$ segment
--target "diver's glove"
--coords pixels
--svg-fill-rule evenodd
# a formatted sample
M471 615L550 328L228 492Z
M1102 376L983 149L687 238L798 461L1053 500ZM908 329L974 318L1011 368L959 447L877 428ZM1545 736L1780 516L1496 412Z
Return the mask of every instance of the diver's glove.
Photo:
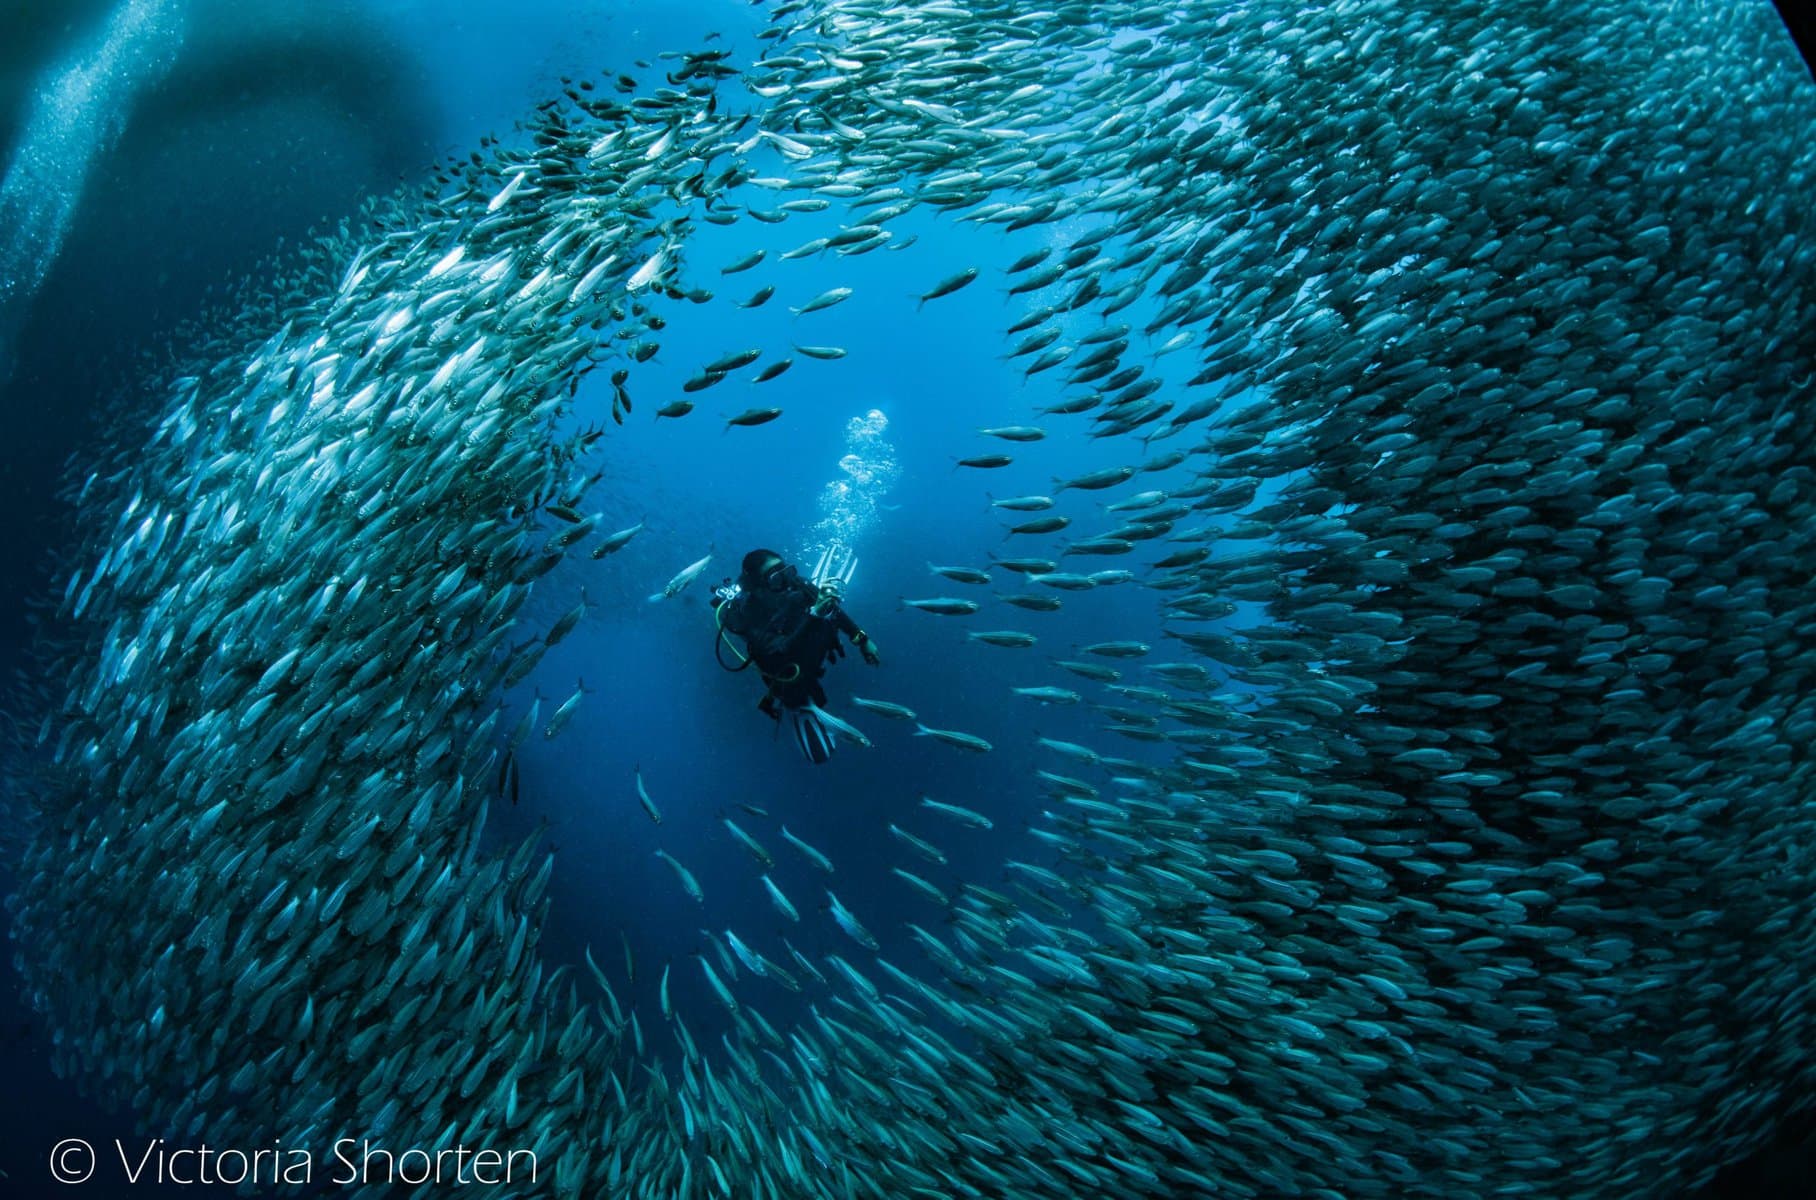
M861 632L855 641L865 662L869 665L876 666L880 664L880 656L876 647L875 640Z

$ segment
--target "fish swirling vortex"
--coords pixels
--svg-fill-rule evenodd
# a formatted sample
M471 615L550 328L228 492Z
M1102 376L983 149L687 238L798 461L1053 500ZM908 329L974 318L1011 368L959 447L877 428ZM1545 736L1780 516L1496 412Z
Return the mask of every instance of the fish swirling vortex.
M622 328L681 272L686 234L659 206L714 205L748 176L737 118L705 106L718 61L645 108L583 102L542 115L532 149L499 151L434 205L400 208L380 235L323 254L308 303L249 313L198 352L150 435L89 478L83 510L106 515L73 559L49 771L14 904L22 970L66 1070L181 1138L301 1145L350 1130L401 1146L515 1140L554 1164L549 1194L1442 1196L1667 1194L1757 1145L1810 1078L1811 958L1812 555L1816 241L1809 228L1816 103L1763 5L1594 3L1071 4L1032 14L1002 2L891 9L842 0L793 9L774 56L745 70L763 128L810 152L787 169L806 188L864 164L865 186L1009 226L1091 215L1113 233L1055 282L1085 311L1137 288L1161 306L1150 333L1190 332L1201 360L1168 425L1199 437L1195 509L1227 524L1212 556L1149 573L1179 640L1259 700L1161 703L1179 749L1154 790L1090 821L1047 822L1065 862L1040 885L1090 920L1045 922L967 887L922 976L878 960L896 999L845 963L839 1010L779 1034L741 1009L721 1069L694 1049L677 1072L639 1065L627 1015L537 955L549 860L479 849L494 742L487 698L540 649L503 642L530 584L561 558L530 517L539 498L583 493L582 447L553 424L599 346L590 322Z

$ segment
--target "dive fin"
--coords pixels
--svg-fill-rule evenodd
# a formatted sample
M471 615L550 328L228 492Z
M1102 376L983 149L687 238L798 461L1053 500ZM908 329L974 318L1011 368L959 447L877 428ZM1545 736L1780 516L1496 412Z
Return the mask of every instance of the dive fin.
M804 755L811 763L822 764L829 760L836 746L836 740L832 730L809 709L791 709L793 725L797 743Z

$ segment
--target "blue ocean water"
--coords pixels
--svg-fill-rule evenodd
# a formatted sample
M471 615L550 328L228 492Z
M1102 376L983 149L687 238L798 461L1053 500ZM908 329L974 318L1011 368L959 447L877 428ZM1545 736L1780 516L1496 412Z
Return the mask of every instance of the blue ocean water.
M824 912L830 891L878 937L881 956L906 967L919 959L904 922L938 923L943 913L888 870L901 865L950 893L964 880L1003 888L1005 859L1051 865L1054 856L1027 828L1052 801L1031 781L1038 769L1074 773L1035 737L1107 743L1098 713L1015 697L1013 686L1080 684L1051 663L1092 642L1130 638L1153 646L1150 659L1116 663L1128 684L1154 683L1140 664L1190 656L1164 633L1154 593L1132 583L1064 594L1061 612L943 617L903 607L903 598L1043 590L999 569L989 588L944 581L928 565L988 567L993 556L1049 554L1067 539L1005 537L1016 515L991 508L991 498L1052 491L1056 480L1108 465L1143 466L1176 444L1091 440L1089 416L1039 416L1062 392L1051 376L1026 377L1001 331L1027 303L1005 295L1004 267L1025 253L1087 232L1086 219L1014 233L920 215L890 225L906 249L784 262L779 253L853 219L838 207L776 226L699 228L685 250L689 282L717 293L712 304L678 306L655 359L631 378L632 412L615 425L605 371L589 376L574 399L574 426L604 428L588 510L603 512L602 529L646 526L624 550L596 561L579 554L537 584L522 633L533 637L584 596L590 608L576 631L503 698L502 730L536 702L541 716L519 754L520 798L494 802L488 830L502 848L529 836L557 852L542 957L578 965L589 950L627 1004L653 1015L664 968L672 970L672 1001L704 1043L728 1026L695 960L724 929L791 969L783 938L814 960L855 947ZM720 31L726 47L753 54L759 10L655 5L608 12L580 2L433 6L411 2L342 5L345 24L275 6L221 30L209 5L195 5L168 72L133 100L150 124L127 123L73 208L71 235L21 319L6 401L31 449L4 464L17 588L6 600L15 653L30 628L25 600L59 534L51 464L107 437L106 408L131 386L134 358L199 309L205 287L253 271L279 236L294 239L449 153L463 154L487 131L500 134L568 77L629 70ZM758 684L717 665L707 590L755 546L799 556L842 505L827 493L858 470L861 517L844 535L859 564L846 607L882 648L879 668L849 656L828 674L830 706L873 739L816 768L756 708ZM94 1110L48 1071L44 1036L6 988L7 1060L16 1067L0 1119L0 1184L42 1178L40 1161L57 1138L132 1136L131 1119ZM9 134L26 128L29 100L104 13L78 6L9 62ZM754 366L692 396L698 410L676 421L654 415L704 363L729 350L763 348L766 362L799 343L845 347L837 362L801 356L775 381L751 383ZM1055 511L1074 518L1066 537L1107 532L1121 522L1102 505L1137 488L1182 484L1190 476L1158 471L1112 493L1064 492ZM992 752L973 755L856 708L852 694L909 705L926 724L988 738ZM237 36L264 59L306 45L321 73L296 81L234 66ZM747 978L738 993L779 1025L798 1016L812 996ZM987 647L965 633L1011 625L1039 636L1032 649ZM969 829L921 805L924 796L983 810L994 828ZM678 597L646 599L684 565L710 553L711 567ZM1043 424L1049 438L1023 446L980 437L980 426ZM978 268L977 283L922 306L916 297L961 268ZM843 305L796 317L787 309L834 285L854 290ZM582 685L587 695L558 737L541 733L552 708ZM802 912L798 927L772 909L758 878L765 870ZM929 865L888 832L892 823L940 847L948 861ZM776 866L762 868L723 826L727 816L769 848ZM1113 569L1156 557L1146 546L1130 557L1069 558L1061 569ZM726 417L757 405L782 407L780 419L756 428L727 428ZM783 824L835 862L826 877L781 838ZM292 179L308 200L276 215L247 198L283 193ZM703 904L685 894L658 849L684 863L704 885ZM730 320L725 300L769 284L775 298ZM133 224L105 202L131 193L160 219ZM1000 451L1016 460L1001 470L958 467L959 457ZM113 357L93 363L96 329L121 331ZM653 825L636 799L638 774L664 815ZM734 276L718 269L759 248L767 260ZM1153 313L1145 300L1117 317L1139 329ZM1146 762L1155 748L1130 739L1114 751ZM645 1026L657 1054L677 1055L653 1020ZM360 87L335 73L364 62ZM68 386L89 405L53 404Z

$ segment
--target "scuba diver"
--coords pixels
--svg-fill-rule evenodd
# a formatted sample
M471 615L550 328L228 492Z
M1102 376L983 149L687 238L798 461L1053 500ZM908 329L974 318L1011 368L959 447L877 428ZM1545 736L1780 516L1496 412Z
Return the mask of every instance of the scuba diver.
M744 556L738 582L727 581L712 592L716 625L715 656L723 668L735 672L755 664L767 687L757 707L779 723L784 709L789 712L801 751L812 763L824 763L832 754L835 732L817 712L827 698L820 682L828 662L844 656L839 634L843 632L870 666L881 662L875 643L840 606L840 593L856 562L848 556L839 563L828 550L810 582L773 550L757 549ZM735 667L727 664L720 649L728 646L739 661ZM739 652L726 635L737 634L745 643L745 652Z

